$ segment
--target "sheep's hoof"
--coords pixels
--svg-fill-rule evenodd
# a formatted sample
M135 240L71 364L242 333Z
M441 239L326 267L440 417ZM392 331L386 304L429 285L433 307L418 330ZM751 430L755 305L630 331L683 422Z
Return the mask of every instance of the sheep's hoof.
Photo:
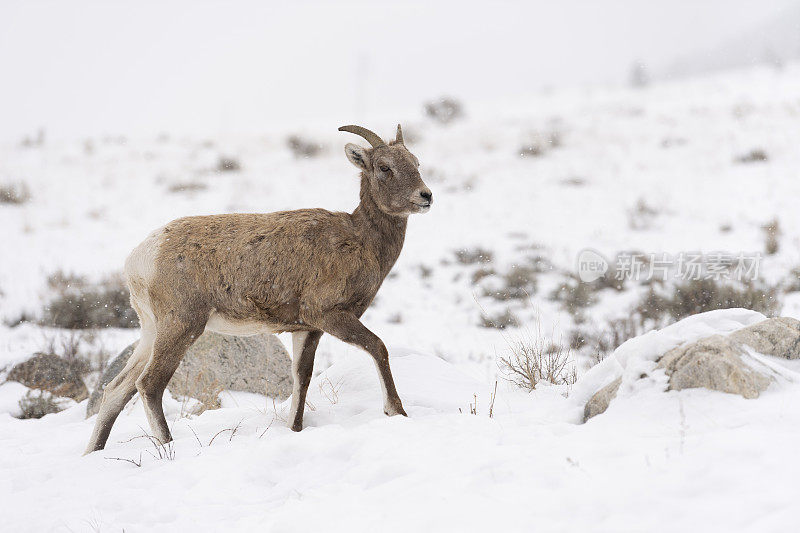
M384 409L384 414L388 416L392 416L401 415L406 417L408 416L403 407L401 406L397 406L399 407L385 408Z

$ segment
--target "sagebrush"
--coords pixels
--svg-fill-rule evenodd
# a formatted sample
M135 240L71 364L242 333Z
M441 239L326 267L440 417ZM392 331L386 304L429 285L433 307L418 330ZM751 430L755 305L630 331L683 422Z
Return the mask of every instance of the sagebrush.
M85 278L60 272L56 272L48 278L48 286L53 295L43 310L40 322L43 325L72 329L103 328L113 327L122 328L134 328L139 327L138 317L130 304L129 292L120 276L110 276L96 283L90 283Z
M570 349L558 343L537 338L535 339L521 340L511 343L511 354L500 359L499 364L501 372L504 378L518 387L528 390L533 390L541 383L547 383L555 385L573 385L577 380L577 372Z

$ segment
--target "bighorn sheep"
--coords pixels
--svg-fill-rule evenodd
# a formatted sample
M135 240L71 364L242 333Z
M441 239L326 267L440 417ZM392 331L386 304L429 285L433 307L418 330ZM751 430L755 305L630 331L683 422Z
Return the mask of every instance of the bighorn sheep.
M418 159L405 148L399 124L395 140L387 144L371 131L358 126L344 126L338 129L364 137L371 145L371 149L348 143L345 147L346 158L361 171L360 202L352 214L311 209L263 214L233 214L189 217L175 220L150 234L125 260L125 277L131 293L131 302L141 321L141 339L123 371L107 385L86 453L104 448L116 417L138 389L154 436L164 443L172 439L163 411L161 396L187 349L204 330L235 335L250 335L266 332L292 332L293 349L293 389L289 423L293 431L301 431L306 392L310 382L317 345L324 332L366 350L377 365L387 415L406 415L394 384L385 343L359 321L402 250L409 214L427 212L432 204L432 193L420 178Z

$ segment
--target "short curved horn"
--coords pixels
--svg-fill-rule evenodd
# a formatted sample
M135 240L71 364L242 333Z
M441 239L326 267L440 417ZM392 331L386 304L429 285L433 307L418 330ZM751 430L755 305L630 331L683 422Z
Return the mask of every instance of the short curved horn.
M387 144L375 133L365 128L354 125L347 125L338 128L338 130L352 133L360 136L367 140L371 144L373 148L378 148Z
M404 145L403 135L402 131L401 126L399 123L397 126L396 138L396 142Z

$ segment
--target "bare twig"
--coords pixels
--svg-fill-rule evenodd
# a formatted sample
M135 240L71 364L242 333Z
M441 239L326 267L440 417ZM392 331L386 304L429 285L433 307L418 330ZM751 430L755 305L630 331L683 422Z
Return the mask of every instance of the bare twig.
M226 428L219 431L212 437L207 446L211 446L216 437L223 433L227 431L231 431L234 429L232 428Z
M493 410L496 397L497 387L497 381L495 381L494 390L490 396L489 415L488 413L489 418L493 418Z
M229 443L240 427L244 419L241 419L237 425L231 428L225 428L219 431L212 437L207 446L211 446L216 437L223 433L228 431L232 432L229 438Z
M274 416L280 420L284 422L288 421L287 420L279 414L276 404L275 400L273 397L272 400Z
M233 438L241 426L242 422L243 422L243 418L242 418L233 429L229 438L229 442L231 442Z
M259 436L258 438L260 439L264 435L274 422L275 420L274 416L272 420L269 424L265 429Z
M339 399L338 394L342 384L342 380L339 380L335 386L331 381L330 378L326 376L325 380L321 381L319 385L320 392L327 398L329 402L333 405L337 404ZM330 394L326 389L325 385L330 390Z
M110 460L114 460L119 461L128 462L136 466L137 467L141 467L142 465L142 456L140 452L138 461L133 459L126 458L112 457L107 457L104 459Z
M192 432L196 440L201 448L203 447L202 443L199 438L197 434L193 428L187 424L187 425Z

